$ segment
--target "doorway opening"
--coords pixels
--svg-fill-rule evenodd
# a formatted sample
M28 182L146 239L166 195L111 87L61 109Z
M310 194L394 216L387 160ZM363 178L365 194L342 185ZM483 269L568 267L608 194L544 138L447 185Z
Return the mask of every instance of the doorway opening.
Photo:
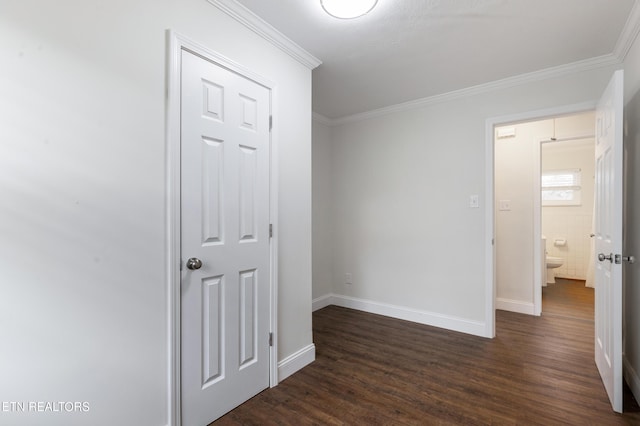
M553 315L594 321L594 294L595 250L593 238L594 232L593 228L595 164L595 136L578 137L565 137L541 143L540 169L541 193L541 226L542 234L541 255L543 267L541 284L542 298L542 315ZM571 116L554 120L556 124L563 119L572 121L580 134L580 122L584 123L584 130L595 129L595 117L593 113L587 113L577 116Z
M494 173L496 160L495 155L496 128L511 125L515 123L523 123L542 120L560 116L582 113L596 109L596 101L516 114L487 119L485 129L486 148L485 153L486 175L485 187L487 200L485 230L487 236L485 252L488 254L485 258L485 281L486 285L485 296L485 337L496 337L496 325L495 314L497 306L496 267L496 248L495 217L498 209L495 200L495 178ZM528 246L530 249L535 244L532 237L535 231L537 235L542 235L539 227L534 230L533 219L530 225L530 231L525 234L530 236L531 240ZM541 267L531 272L538 283L541 279ZM540 265L540 244L538 245L537 255L532 252L530 257L537 256ZM523 306L533 312L533 301L527 306ZM533 195L528 202L533 203ZM530 291L533 296L538 292ZM511 207L507 204L504 208ZM531 204L529 211L533 208Z
M496 126L494 148L495 152L494 181L495 194L496 308L531 315L541 315L544 290L556 284L556 277L581 281L593 288L593 249L590 236L593 232L594 181L595 171L595 145L594 141L595 115L593 111L576 114L567 114Z

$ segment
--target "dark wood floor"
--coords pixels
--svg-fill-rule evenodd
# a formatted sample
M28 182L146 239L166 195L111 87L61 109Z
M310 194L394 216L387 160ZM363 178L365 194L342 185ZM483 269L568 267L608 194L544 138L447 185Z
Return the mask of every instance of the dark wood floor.
M585 281L556 278L557 284L551 284L543 288L542 298L543 308L543 315L549 315L571 317L593 321L594 317L594 289L585 287Z
M313 313L316 361L285 380L277 387L263 392L217 421L215 425L527 425L623 425L640 424L640 410L628 391L624 415L613 413L593 360L593 290L584 288L584 284L561 280L556 284L543 291L543 316L535 317L501 311L497 311L497 338L486 339L333 306Z

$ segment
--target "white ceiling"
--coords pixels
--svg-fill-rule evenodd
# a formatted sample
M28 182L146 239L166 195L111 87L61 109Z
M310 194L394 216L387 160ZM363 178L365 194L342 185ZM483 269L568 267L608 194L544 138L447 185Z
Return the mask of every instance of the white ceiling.
M369 15L353 20L338 20L325 14L317 0L237 0L243 5L323 62L313 73L313 111L330 118L338 118L449 92L518 75L612 54L634 4L634 0L379 0L378 5Z

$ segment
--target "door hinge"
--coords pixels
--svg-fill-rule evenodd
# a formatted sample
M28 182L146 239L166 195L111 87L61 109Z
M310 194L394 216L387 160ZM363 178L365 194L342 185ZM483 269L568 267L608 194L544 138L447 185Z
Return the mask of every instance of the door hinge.
M271 115L269 118L269 129L271 132L273 125L273 118Z
M273 345L273 334L271 331L269 334L269 346L272 347Z
M273 225L271 224L269 224L269 237L272 238L273 236Z

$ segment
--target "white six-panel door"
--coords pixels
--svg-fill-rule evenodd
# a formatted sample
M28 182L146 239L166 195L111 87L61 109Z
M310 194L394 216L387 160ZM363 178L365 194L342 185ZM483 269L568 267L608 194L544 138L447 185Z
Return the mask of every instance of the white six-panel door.
M622 372L622 265L616 262L616 253L619 259L622 252L622 224L623 214L622 187L623 165L623 72L617 70L597 106L596 117L596 165L595 198L595 240L596 254L595 289L595 360L613 408L617 412L622 412L623 377Z
M269 386L269 316L270 244L269 239L270 93L268 89L244 77L193 54L183 50L181 72L181 398L182 425L187 426L208 424ZM192 270L187 267L188 259L193 259Z

